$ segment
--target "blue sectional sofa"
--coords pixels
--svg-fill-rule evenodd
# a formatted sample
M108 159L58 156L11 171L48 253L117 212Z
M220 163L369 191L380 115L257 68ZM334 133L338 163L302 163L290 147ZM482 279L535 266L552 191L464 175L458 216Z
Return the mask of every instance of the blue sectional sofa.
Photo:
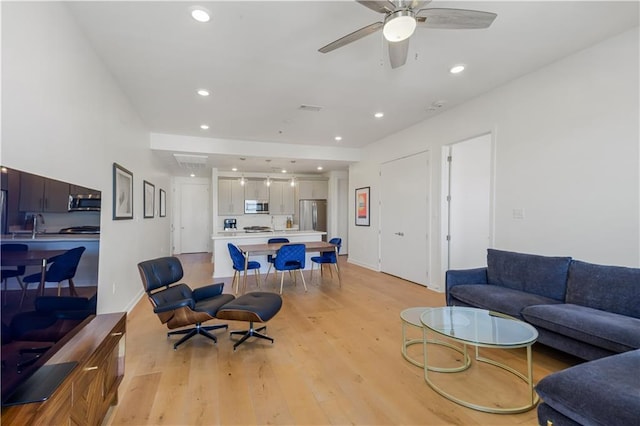
M540 425L635 425L640 416L640 308L640 269L592 264L565 257L552 257L488 249L487 267L465 270L451 270L446 272L446 299L448 305L475 307L500 312L520 319L533 325L539 333L538 342L590 361L552 374L542 379L535 388L544 402L538 406L538 417Z
M489 249L487 257L487 267L468 270L451 270L446 272L446 296L448 305L469 306L500 312L524 320L535 327L539 334L538 342L587 360L591 360L640 348L640 269L615 266L604 266L573 260L569 257L551 257Z

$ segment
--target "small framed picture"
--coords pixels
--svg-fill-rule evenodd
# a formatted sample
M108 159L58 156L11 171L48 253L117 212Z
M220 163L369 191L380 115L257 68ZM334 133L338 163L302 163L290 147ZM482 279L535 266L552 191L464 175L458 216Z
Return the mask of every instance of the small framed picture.
M355 226L370 226L370 187L363 187L355 190Z
M116 163L113 163L113 220L118 220L133 219L133 174L123 167Z
M155 186L149 182L145 180L143 183L143 195L144 213L143 218L154 218L155 200Z
M164 190L163 189L159 189L159 217L165 217L166 215L166 194Z

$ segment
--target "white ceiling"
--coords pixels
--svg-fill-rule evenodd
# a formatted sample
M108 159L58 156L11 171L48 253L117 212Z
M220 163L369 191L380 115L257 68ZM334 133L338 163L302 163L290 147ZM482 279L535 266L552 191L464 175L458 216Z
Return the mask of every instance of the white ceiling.
M320 47L359 28L379 20L383 16L353 1L238 1L200 2L185 1L139 2L69 2L69 6L96 51L119 84L148 129L153 133L212 138L212 147L205 149L208 161L199 171L204 176L212 166L224 171L235 165L243 171L270 172L283 166L295 173L318 173L316 167L321 161L325 171L346 168L347 163L335 155L308 159L310 151L337 148L358 148L426 119L568 55L638 25L638 2L586 1L550 2L532 1L469 2L433 0L428 7L466 8L497 13L498 17L488 30L432 30L419 28L412 37L407 64L395 70L390 69L381 31L327 54L318 53ZM228 139L264 143L290 144L290 154L273 157L216 152L213 142ZM198 4L211 11L211 22L199 24L190 17L190 8ZM184 175L186 170L178 165L170 151L157 153L175 175ZM460 76L448 73L449 67L460 62L468 66ZM321 106L319 113L300 110L300 105ZM195 93L199 88L207 88L212 94L204 99ZM382 120L372 117L376 111L385 111ZM199 128L203 122L211 126L207 131ZM333 139L336 135L344 137L339 143ZM176 145L175 152L186 152Z

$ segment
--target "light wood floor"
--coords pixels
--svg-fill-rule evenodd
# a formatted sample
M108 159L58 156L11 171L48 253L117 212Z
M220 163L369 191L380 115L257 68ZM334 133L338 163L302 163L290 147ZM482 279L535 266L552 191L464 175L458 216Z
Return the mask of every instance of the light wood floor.
M176 338L166 339L167 330L154 315L148 301L144 298L130 313L127 326L125 377L120 387L119 404L111 411L104 425L200 425L227 424L250 425L282 424L289 425L383 425L400 424L423 425L536 425L536 409L518 415L499 415L483 413L462 407L441 397L424 382L422 370L408 363L401 355L401 310L414 306L444 306L444 296L403 280L348 264L342 256L343 288L327 272L321 282L315 272L313 285L306 274L309 293L304 293L300 280L296 287L286 277L282 310L268 324L267 333L276 339L274 345L262 339L250 339L233 352L233 342L226 331L216 331L218 344L198 335L174 351L171 345ZM481 403L507 404L524 395L524 383L494 367L474 365L468 372L446 375L441 383L454 393L476 399ZM534 374L536 382L548 374L577 363L575 359L539 345L534 345ZM181 255L185 272L185 281L194 287L212 282L210 255ZM525 352L521 349L509 351L491 351L488 355L522 369L525 365ZM230 330L246 328L247 323L230 321ZM421 344L410 347L418 358L421 353ZM255 290L255 280L249 278L249 291ZM445 363L450 354L443 351L441 358ZM230 293L230 283L227 279L225 291ZM271 276L268 291L273 290Z

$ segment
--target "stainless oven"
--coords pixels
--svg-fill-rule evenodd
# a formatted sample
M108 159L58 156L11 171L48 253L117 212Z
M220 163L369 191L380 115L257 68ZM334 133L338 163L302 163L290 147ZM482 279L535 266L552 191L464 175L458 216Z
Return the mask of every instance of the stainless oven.
M269 208L268 201L262 200L245 200L245 214L269 214Z

